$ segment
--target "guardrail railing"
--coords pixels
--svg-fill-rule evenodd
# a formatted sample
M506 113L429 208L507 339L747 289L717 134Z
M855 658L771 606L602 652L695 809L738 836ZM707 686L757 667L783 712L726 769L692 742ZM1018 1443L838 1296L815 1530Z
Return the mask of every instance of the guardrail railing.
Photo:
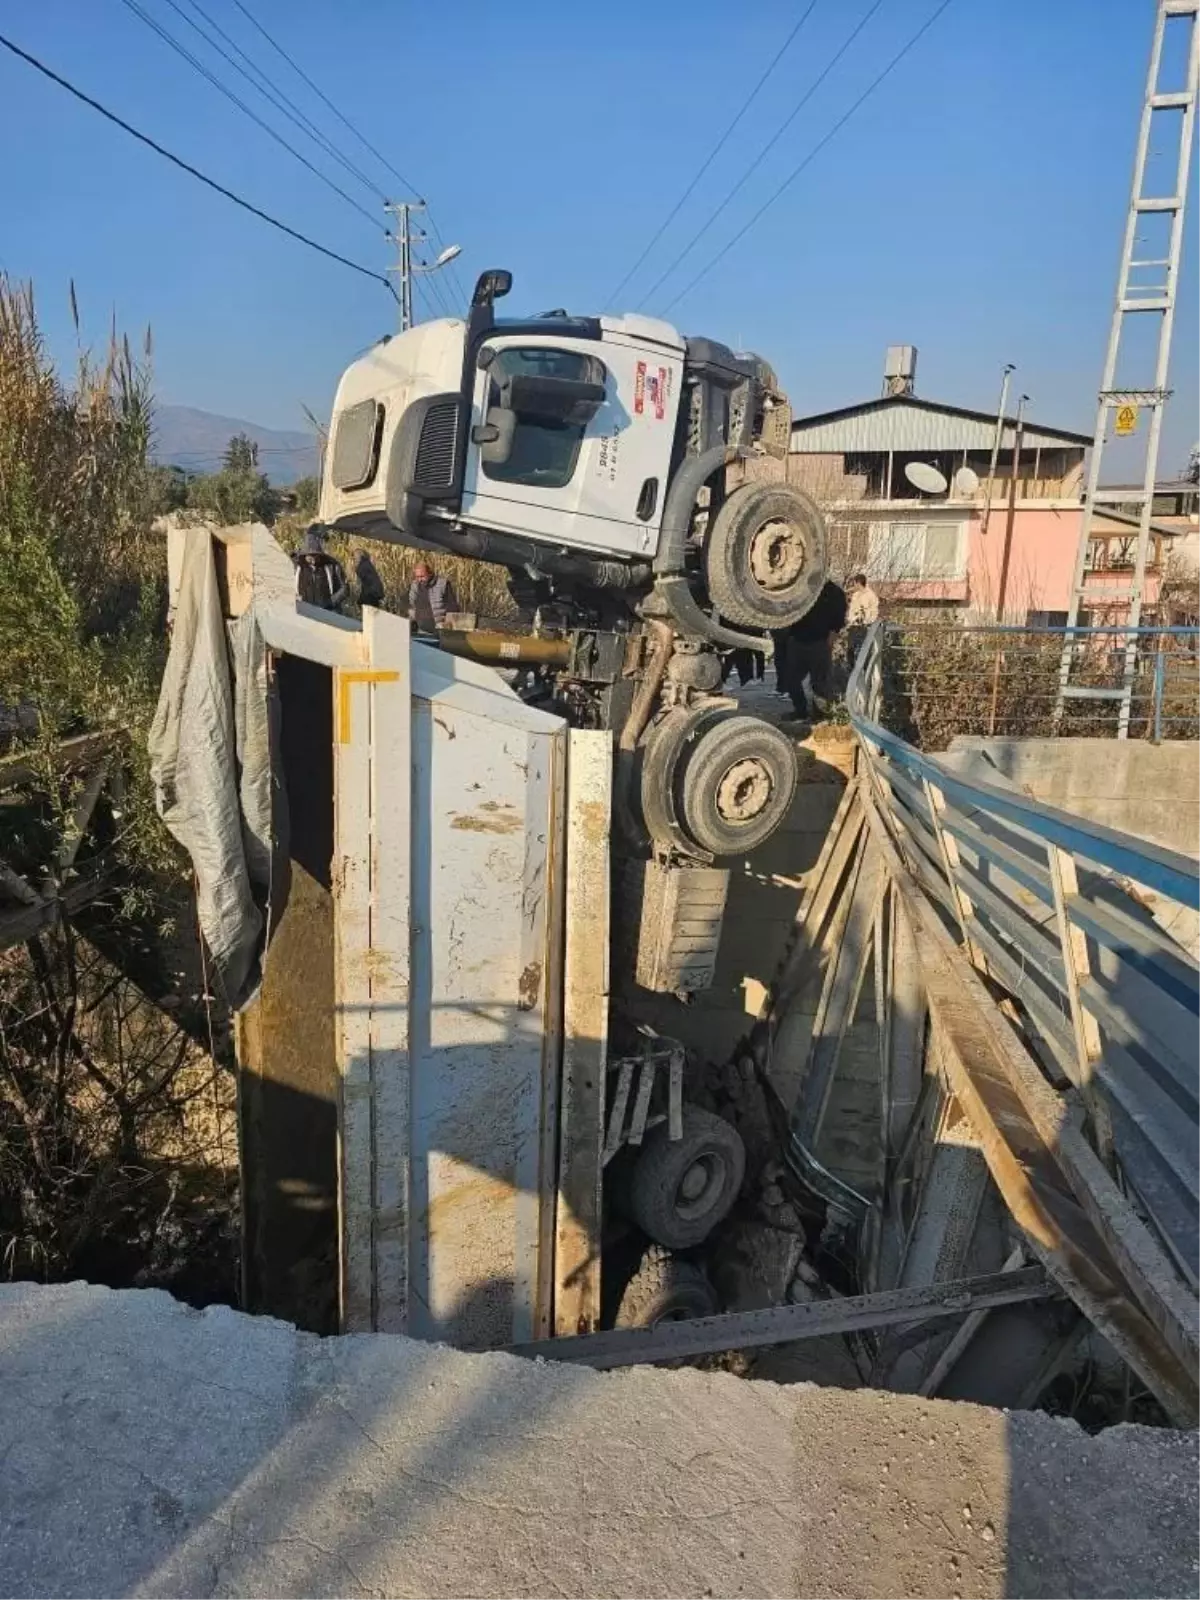
M1188 950L1161 927L1144 903L1148 897L1194 913L1200 906L1200 870L1195 860L1031 799L1018 790L959 771L955 758L919 749L887 725L897 690L889 678L889 623L877 623L866 634L847 688L847 708L861 747L865 781L907 868L958 936L969 960L1018 1006L1051 1082L1076 1091L1091 1116L1102 1155L1111 1153L1187 1279L1196 1286L1200 1202L1200 1064L1197 1057L1200 969Z

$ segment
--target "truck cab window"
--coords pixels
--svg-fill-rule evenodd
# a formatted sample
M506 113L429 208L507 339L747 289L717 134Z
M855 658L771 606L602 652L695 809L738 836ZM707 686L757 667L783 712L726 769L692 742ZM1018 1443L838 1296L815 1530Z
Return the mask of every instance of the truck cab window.
M504 461L483 459L482 468L487 478L553 490L564 487L574 475L587 425L586 421L554 417L541 408L536 411L524 410L518 401L511 446ZM507 408L509 381L515 378L538 378L604 385L607 374L603 363L594 357L569 350L537 347L503 349L497 353L488 370L487 413Z

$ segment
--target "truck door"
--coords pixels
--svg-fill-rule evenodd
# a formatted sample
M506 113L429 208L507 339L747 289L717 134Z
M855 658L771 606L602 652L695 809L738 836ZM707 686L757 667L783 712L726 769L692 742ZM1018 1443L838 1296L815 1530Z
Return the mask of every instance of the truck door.
M487 528L523 534L545 542L625 555L651 555L655 549L667 481L682 374L682 358L670 350L648 352L625 342L499 332L486 340L476 374L472 420L474 433L502 422L506 436L498 445L472 442L468 449L462 506L463 519ZM522 382L527 379L551 379L604 392L599 404L584 402L573 416L558 417L520 395L539 386ZM518 395L515 418L496 417L513 394Z

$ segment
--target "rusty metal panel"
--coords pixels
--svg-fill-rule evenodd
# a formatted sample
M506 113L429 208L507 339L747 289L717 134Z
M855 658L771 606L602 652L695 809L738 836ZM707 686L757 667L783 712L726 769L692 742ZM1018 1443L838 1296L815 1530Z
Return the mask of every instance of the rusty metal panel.
M628 927L636 932L636 982L647 990L660 993L689 993L709 988L714 977L729 881L728 868L681 866L657 861L628 863L626 878Z
M412 955L409 1037L411 1079L409 1285L407 1332L478 1349L533 1336L548 1310L540 1301L545 1207L553 1204L555 1172L546 1170L547 1120L556 1116L557 1059L545 1048L559 1002L548 979L556 930L552 905L555 834L561 817L564 726L558 720L524 706L489 670L445 659L429 665L428 694L416 680L412 727Z
M374 1279L374 1329L402 1333L407 1326L409 1217L408 1210L410 1066L408 1032L410 980L411 786L396 777L411 770L411 678L409 668L410 635L408 621L368 607L364 612L364 642L371 669L378 675L370 688L370 932L367 976L370 1004L369 1044L372 1074L372 1158L374 1166L372 1260Z
M602 1177L601 1146L608 1039L612 734L606 731L572 730L569 735L566 828L562 1074L559 1119L559 1182L554 1263L554 1331L562 1336L593 1332L599 1323L601 1286L600 1263Z
M397 1331L479 1348L549 1332L560 1048L559 889L565 736L562 722L525 706L492 670L446 657L411 638L405 620L369 611L358 665L335 670L336 839L334 856L340 1128L342 1325L345 1330Z
M341 1327L346 1332L370 1331L375 1325L375 1278L373 1252L376 1165L373 1135L373 1067L370 1044L371 758L370 680L364 669L333 669L335 819L333 873L335 960L335 1010L341 1091L339 1109L341 1274Z

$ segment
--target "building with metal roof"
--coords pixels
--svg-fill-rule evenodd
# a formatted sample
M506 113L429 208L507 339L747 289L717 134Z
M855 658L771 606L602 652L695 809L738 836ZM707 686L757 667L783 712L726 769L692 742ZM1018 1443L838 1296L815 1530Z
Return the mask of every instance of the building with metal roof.
M798 453L926 453L981 454L989 457L995 440L998 416L918 397L914 394L897 394L794 420L792 427L791 451ZM1091 445L1091 436L1026 421L1023 443L1025 449L1082 451Z
M787 477L823 505L830 525L834 564L844 572L865 571L885 598L963 608L977 615L1056 617L1066 603L1080 527L1084 458L1092 437L1077 431L927 399L915 394L916 348L897 345L888 350L881 396L852 405L795 419L791 428Z

